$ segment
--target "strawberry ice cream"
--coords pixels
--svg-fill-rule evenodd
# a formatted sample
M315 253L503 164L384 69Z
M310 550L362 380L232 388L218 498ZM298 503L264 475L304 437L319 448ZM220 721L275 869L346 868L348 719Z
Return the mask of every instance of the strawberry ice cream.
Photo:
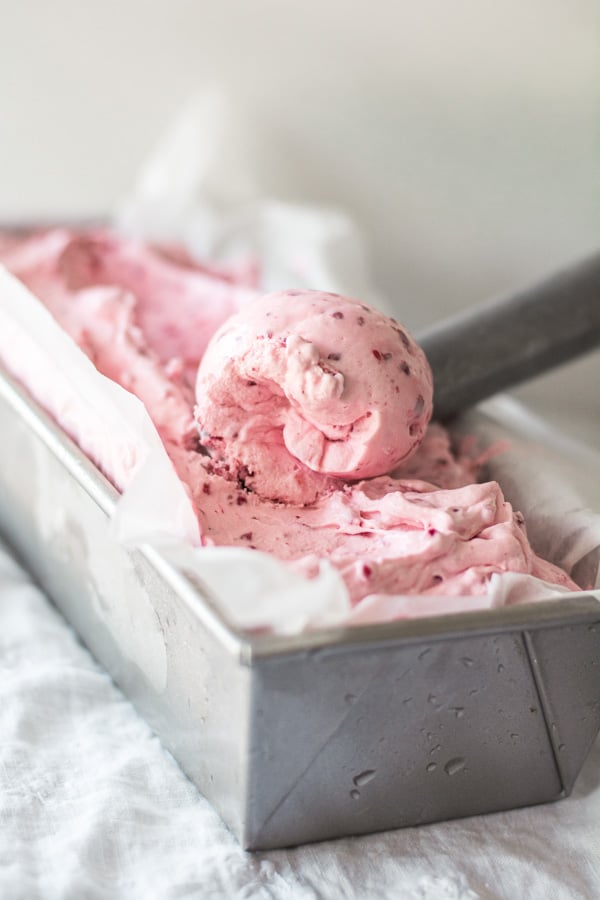
M422 440L432 409L432 375L424 355L413 339L394 321L358 301L319 291L289 291L261 297L230 318L214 336L201 362L196 383L196 414L203 444L237 476L241 470L246 486L264 498L302 504L311 503L323 490L342 486L342 480L356 480L385 474L410 455Z
M194 503L203 543L247 547L271 553L311 576L319 557L327 557L342 575L354 605L367 597L419 594L459 596L486 593L490 576L507 571L530 574L577 591L577 587L563 571L536 556L527 539L523 519L506 501L496 482L474 483L476 460L453 452L447 432L438 425L427 427L432 407L431 372L422 352L404 328L359 301L314 291L287 292L259 297L253 286L105 232L76 233L58 230L0 244L0 260L31 289L102 373L138 396L145 404L174 467ZM127 470L104 463L105 473L122 490L127 489ZM98 452L83 435L84 450L97 462L111 457ZM61 409L52 411L61 422ZM63 425L76 432L70 420Z

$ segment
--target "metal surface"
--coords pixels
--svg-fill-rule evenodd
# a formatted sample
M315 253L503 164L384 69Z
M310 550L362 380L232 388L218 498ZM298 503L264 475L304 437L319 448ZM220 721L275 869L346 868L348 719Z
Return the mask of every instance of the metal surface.
M432 368L435 388L434 417L445 420L504 389L523 382L582 354L600 345L600 252L592 256L531 287L504 298L470 308L466 311L436 325L418 336L418 340L425 352Z
M600 605L592 594L573 595L563 601L306 635L243 637L227 624L184 572L176 572L157 549L145 545L134 552L114 543L108 521L117 493L80 451L22 390L0 373L0 527L62 612L246 848L269 848L510 808L557 799L569 792L600 725Z

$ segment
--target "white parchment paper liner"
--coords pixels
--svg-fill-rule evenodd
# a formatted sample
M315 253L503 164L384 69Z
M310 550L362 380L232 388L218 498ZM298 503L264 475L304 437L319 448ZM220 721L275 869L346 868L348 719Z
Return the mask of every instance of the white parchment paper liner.
M143 165L131 193L120 206L115 223L123 233L154 241L183 243L198 259L227 264L245 259L259 259L261 272L260 283L265 292L287 288L315 288L358 297L388 312L392 312L384 298L375 290L368 268L363 238L355 223L343 212L337 209L296 204L266 197L254 162L266 155L267 145L276 139L256 129L255 123L248 122L222 91L215 89L200 93L182 109L156 150Z
M187 493L176 475L154 427L140 400L101 375L35 297L10 275L0 269L0 359L123 491L113 523L114 536L126 543L157 543L174 563L191 567L230 619L243 629L268 627L279 633L297 633L303 629L484 608L560 595L561 591L523 575L493 576L488 594L480 597L390 597L383 602L368 597L352 610L345 585L335 569L322 560L316 578L308 580L269 555L239 548L199 548L198 527ZM264 290L309 286L359 296L385 308L369 282L359 235L349 219L341 213L262 200L243 159L233 151L248 144L239 137L239 124L222 99L212 93L191 104L142 171L135 189L120 211L117 225L128 233L151 239L183 241L198 256L226 262L257 256L261 264ZM600 517L588 507L600 510L600 496L590 488L597 484L600 460L592 451L570 444L514 402L501 398L484 405L485 414L475 413L463 420L462 429L479 434L485 445L500 436L509 439L511 448L490 463L490 476L499 479L510 501L526 515L529 536L538 552L574 573L585 587L597 586L600 551Z

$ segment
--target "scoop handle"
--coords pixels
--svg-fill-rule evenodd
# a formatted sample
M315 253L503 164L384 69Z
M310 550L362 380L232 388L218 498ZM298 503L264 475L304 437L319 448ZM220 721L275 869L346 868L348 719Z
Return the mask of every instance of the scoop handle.
M434 326L416 336L429 360L434 376L434 418L444 421L481 400L551 369L600 345L600 251L589 257L518 293L471 308Z

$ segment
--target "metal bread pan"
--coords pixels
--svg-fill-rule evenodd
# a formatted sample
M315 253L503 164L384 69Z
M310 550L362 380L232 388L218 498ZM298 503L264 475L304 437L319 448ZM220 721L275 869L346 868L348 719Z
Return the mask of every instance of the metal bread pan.
M105 478L43 411L6 373L0 373L0 529L65 617L247 849L270 848L425 823L556 800L569 793L600 725L600 605L594 593L573 594L563 600L365 627L316 632L292 638L237 633L196 585L192 574L176 570L159 550L147 544L132 551L115 542L107 525L118 495Z

